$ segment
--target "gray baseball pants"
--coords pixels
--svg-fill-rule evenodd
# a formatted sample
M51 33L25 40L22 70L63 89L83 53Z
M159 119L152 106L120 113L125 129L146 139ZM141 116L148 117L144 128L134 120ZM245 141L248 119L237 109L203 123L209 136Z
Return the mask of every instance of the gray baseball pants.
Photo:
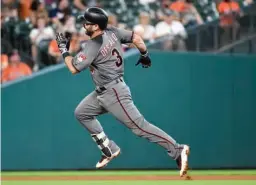
M132 99L130 90L122 78L114 81L102 92L98 92L94 91L92 92L82 100L75 110L75 116L80 123L88 130L92 137L99 136L98 141L94 139L99 146L100 150L105 147L100 144L104 143L98 143L102 137L100 136L105 135L105 138L108 138L107 147L111 150L112 154L116 152L119 148L115 142L110 139L105 134L102 127L100 123L96 118L99 115L106 113L110 113L118 120L131 130L135 134L140 137L146 138L148 140L153 143L156 143L166 149L167 153L171 157L175 160L179 157L183 148L183 145L178 144L174 139L162 130L148 122L139 111L134 104Z

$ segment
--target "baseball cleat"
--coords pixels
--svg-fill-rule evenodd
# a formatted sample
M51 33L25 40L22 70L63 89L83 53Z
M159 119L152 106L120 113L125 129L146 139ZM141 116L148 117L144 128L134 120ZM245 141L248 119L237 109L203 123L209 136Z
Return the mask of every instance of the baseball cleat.
M182 177L187 174L188 168L189 168L188 165L188 158L190 151L190 149L188 145L184 145L184 147L181 153L181 155L177 161L177 164L179 161L180 173L180 177Z
M111 160L115 158L121 153L120 148L118 151L111 155L113 156L109 157L108 157L104 155L103 154L101 160L96 164L96 168L99 169L104 167L107 166L107 165Z

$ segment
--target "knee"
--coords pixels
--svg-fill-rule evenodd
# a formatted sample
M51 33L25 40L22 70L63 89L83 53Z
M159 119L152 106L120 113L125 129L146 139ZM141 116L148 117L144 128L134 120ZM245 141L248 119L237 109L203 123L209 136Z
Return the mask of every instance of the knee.
M144 118L145 117L141 117L135 121L133 121L135 122L131 124L133 124L132 131L133 133L139 136L143 136L144 133L145 135L145 131L149 124Z
M135 128L133 129L132 130L132 131L135 135L140 136L142 136L144 132L140 129L139 128Z
M77 107L74 112L75 118L78 120L80 120L81 116L81 112L79 108L80 107Z
M78 106L75 110L74 113L75 116L78 121L80 121L85 120L83 121L93 119L92 117L86 114L86 111L85 111Z

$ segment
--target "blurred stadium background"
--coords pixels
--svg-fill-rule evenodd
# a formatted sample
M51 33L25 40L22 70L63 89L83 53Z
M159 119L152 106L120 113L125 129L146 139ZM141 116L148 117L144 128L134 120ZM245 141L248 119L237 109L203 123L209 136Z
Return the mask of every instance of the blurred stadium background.
M255 171L242 171L256 168L255 146L256 113L256 4L254 0L98 0L1 0L1 164L3 177L14 176L59 176L58 170L92 170L100 157L100 153L85 130L75 120L73 111L80 100L94 89L88 71L72 77L66 69L55 40L55 33L60 31L73 36L70 50L73 56L80 50L81 45L89 39L76 18L88 7L97 6L104 8L109 14L109 24L134 31L142 36L148 46L153 62L152 68L145 70L133 66L138 58L138 52L127 45L123 45L126 63L125 78L131 89L135 103L147 119L169 133L180 142L190 144L192 148L191 168L205 170L214 169L244 169L239 171L201 171L197 174L249 174L255 176ZM175 175L177 171L158 171L176 169L175 163L159 148L153 144L136 137L109 115L99 117L106 133L122 147L122 155L113 161L106 170L158 170L157 172L138 172L138 176L146 173L153 176L170 174ZM6 181L2 184L48 184L52 185L63 184L81 184L73 181L68 182L58 181L51 182L27 181ZM77 176L86 175L86 172L62 172L66 175ZM226 182L232 184L255 184L255 181ZM134 183L160 184L153 181L133 182ZM216 183L203 181L196 184L212 184ZM40 171L55 170L47 175ZM113 184L113 181L104 181L103 184ZM131 182L117 181L116 183L123 184ZM83 184L94 184L83 180ZM128 171L127 175L137 173ZM174 182L180 185L184 182ZM18 171L29 171L23 173Z
M60 31L73 35L71 51L74 55L80 48L80 44L88 39L85 35L83 30L76 17L83 12L88 6L99 6L105 8L109 14L109 24L128 29L133 30L140 34L149 45L151 49L163 49L169 51L182 51L219 52L250 53L255 53L255 5L253 0L239 0L228 3L217 0L200 0L196 1L186 0L173 1L169 0L131 0L127 1L121 0L76 0L72 1L66 0L61 0L57 1L51 0L3 0L1 3L1 38L2 43L1 52L1 58L3 69L10 61L19 60L23 64L20 70L26 75L33 73L50 66L59 64L63 62L54 39L56 31ZM8 70L4 70L1 82L9 81L17 77L10 77ZM124 50L128 51L130 47L124 46Z

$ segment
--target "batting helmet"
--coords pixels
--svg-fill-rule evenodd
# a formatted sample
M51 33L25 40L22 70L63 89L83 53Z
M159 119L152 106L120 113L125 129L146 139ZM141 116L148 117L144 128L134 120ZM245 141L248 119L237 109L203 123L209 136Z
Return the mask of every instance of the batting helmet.
M96 7L90 7L85 11L84 15L82 15L78 16L78 20L82 22L84 23L82 24L98 24L100 28L100 29L104 30L107 26L108 22L108 15L103 9Z

